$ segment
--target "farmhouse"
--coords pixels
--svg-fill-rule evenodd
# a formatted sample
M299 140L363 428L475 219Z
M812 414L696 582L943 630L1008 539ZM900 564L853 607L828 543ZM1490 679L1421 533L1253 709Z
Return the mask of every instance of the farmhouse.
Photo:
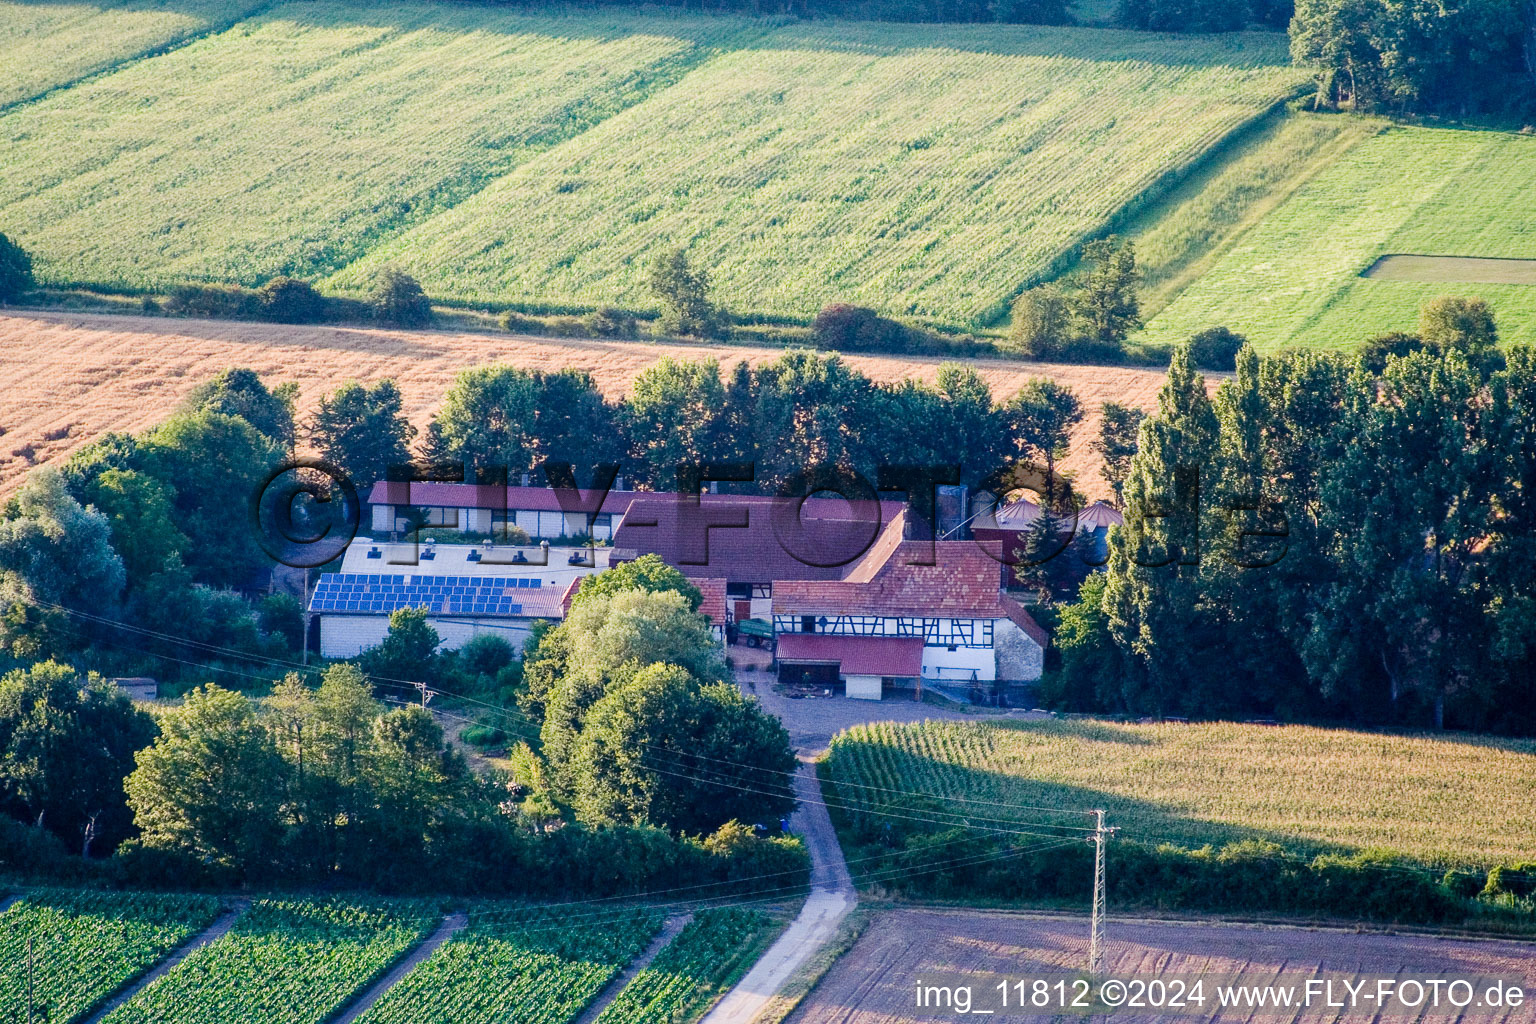
M417 523L426 527L454 529L467 534L494 535L516 525L532 539L556 540L586 536L605 542L612 539L614 526L637 494L622 489L624 481L620 477L605 495L593 490L551 488L522 485L509 486L417 481L381 481L375 484L369 495L371 529L378 534L407 534Z
M902 515L886 527L875 545L835 581L787 580L776 583L772 605L780 681L844 686L850 698L877 699L894 686L920 688L926 681L994 695L1010 685L1039 679L1048 636L1019 603L999 589L1000 565L973 542L911 540Z
M1015 584L1019 582L1015 563L1025 547L1030 532L1041 515L1040 506L1024 497L982 512L971 521L971 529L976 542L997 561L1008 566L1009 582ZM1072 531L1076 537L1085 537L1090 541L1092 564L1102 567L1108 556L1108 531L1111 526L1124 525L1124 516L1104 501L1097 501L1080 510L1075 519L1062 519L1059 528L1064 545L1072 540L1066 535ZM1060 557L1068 557L1065 549Z

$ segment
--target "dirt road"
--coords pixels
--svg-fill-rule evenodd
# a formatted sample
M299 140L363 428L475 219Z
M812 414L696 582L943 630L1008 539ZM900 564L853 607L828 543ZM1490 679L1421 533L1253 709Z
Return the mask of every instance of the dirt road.
M812 860L811 893L794 921L732 990L703 1018L702 1024L749 1024L801 965L833 938L841 921L856 904L857 896L822 797L813 762L805 754L794 783L800 804L792 819L792 828L805 839Z

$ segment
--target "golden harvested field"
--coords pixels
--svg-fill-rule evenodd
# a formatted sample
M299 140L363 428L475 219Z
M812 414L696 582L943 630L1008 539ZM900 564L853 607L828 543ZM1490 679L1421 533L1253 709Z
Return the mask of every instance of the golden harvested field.
M1176 1021L1268 1021L1302 1024L1390 1020L1511 1022L1532 1020L1530 1006L1487 1008L1462 1016L1450 1008L1425 1009L1411 1017L1374 1013L1374 1007L1342 1012L1315 999L1310 1007L1285 1011L1223 1010L1215 985L1266 985L1312 977L1384 975L1442 978L1482 975L1521 980L1528 994L1536 979L1536 946L1525 942L1452 940L1426 936L1348 933L1339 931L1115 920L1112 915L1106 931L1106 966L1111 977L1142 980L1205 977L1204 1004L1185 1013L1120 1010L1112 1015L1116 1024L1169 1024ZM917 985L969 985L975 994L974 1009L995 1005L994 987L1001 978L1054 978L1081 970L1085 963L1089 921L1085 918L1046 918L990 913L898 909L879 915L790 1017L789 1024L910 1024L967 1019L953 1009L916 1008ZM984 1018L1016 1024L1105 1019L1077 1013L1023 1013L1011 1003L1008 1012Z
M123 315L34 312L0 317L0 494L14 490L31 466L61 462L72 451L107 431L136 432L160 422L193 386L229 366L249 366L271 383L298 381L301 417L342 380L396 378L412 421L423 428L457 373L469 366L499 361L536 369L582 368L590 372L608 396L625 395L637 375L662 356L693 359L716 358L725 366L744 358L755 364L777 359L782 350L747 346L535 338L530 336L330 327L297 327L238 322L166 319ZM1099 405L1108 399L1152 409L1164 376L1161 370L977 360L973 362L997 395L1012 394L1031 376L1046 375L1072 387L1089 413L1074 435L1072 455L1061 465L1076 474L1087 494L1101 497L1106 491L1087 441L1097 429ZM943 358L853 355L846 361L878 382L915 377L932 380Z

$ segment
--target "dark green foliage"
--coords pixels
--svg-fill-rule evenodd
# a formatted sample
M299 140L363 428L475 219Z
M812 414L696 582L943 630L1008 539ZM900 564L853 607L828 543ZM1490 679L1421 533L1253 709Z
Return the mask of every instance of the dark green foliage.
M1362 364L1369 372L1378 375L1384 371L1389 358L1405 356L1415 352L1423 351L1426 347L1422 339L1417 336L1401 332L1392 332L1373 339L1365 344L1360 353Z
M1080 257L1086 268L1078 275L1070 304L1078 335L1099 346L1121 347L1130 332L1143 324L1136 289L1139 277L1133 243L1120 241L1113 236L1085 244Z
M696 611L702 601L702 594L680 571L666 564L658 555L648 554L614 567L602 573L587 577L572 599L572 610L587 603L606 599L624 591L637 590L654 593L672 591L681 595L692 611Z
M1009 341L1011 347L1026 358L1041 360L1060 357L1072 339L1071 305L1066 294L1057 285L1044 285L1023 292L1012 306Z
M0 303L12 302L31 289L34 283L32 262L29 254L18 244L7 238L4 234L0 234Z
M1130 463L1138 449L1139 428L1146 415L1142 410L1112 402L1104 402L1099 436L1089 443L1103 460L1102 476L1114 491L1116 503L1122 500L1124 481L1129 471Z
M378 276L368 302L375 320L384 325L398 327L425 327L431 324L433 317L430 301L415 278L395 267L385 267Z
M835 351L874 351L895 353L925 351L941 343L931 333L879 315L872 309L841 303L833 303L823 308L812 322L813 336L818 346Z
M236 367L228 369L194 388L178 407L178 414L188 415L206 411L240 418L267 438L285 447L291 447L294 439L293 404L298 391L295 384L285 384L269 390L254 370Z
M1295 62L1318 67L1317 103L1363 110L1405 110L1440 111L1462 115L1473 110L1520 110L1527 103L1533 88L1523 63L1523 33L1530 29L1522 0L1469 0L1451 5L1434 0L1297 0L1295 17L1291 25L1291 48Z
M493 747L503 745L507 740L507 734L499 728L492 726L476 725L467 727L459 733L460 741L470 745L480 747Z
M1244 28L1251 13L1245 0L1119 0L1116 18L1121 25L1141 30L1197 33L1233 31Z
M650 285L661 305L661 314L657 322L657 330L665 334L698 337L717 335L726 320L723 314L709 299L709 285L707 271L693 268L684 249L675 249L657 256L651 267Z
M290 277L277 277L267 282L256 293L261 318L273 322L291 324L308 324L322 322L327 316L326 300L308 282Z
M438 676L439 663L435 652L442 639L429 622L426 608L400 608L390 615L388 631L384 640L364 654L361 663L364 672L382 682L398 684L434 681ZM400 687L396 685L388 688L387 692L400 693Z
M134 766L134 753L152 741L156 731L152 718L136 709L121 691L98 680L83 679L72 668L51 661L12 671L0 679L0 810L16 819L46 829L75 854L107 854L132 831L122 781Z
M1201 331L1190 338L1189 345L1191 359L1196 367L1207 370L1229 372L1235 370L1238 352L1246 342L1246 338L1222 325Z
M178 316L217 319L258 319L262 306L255 292L236 285L188 284L173 287L163 306L167 313Z
M390 467L410 463L411 457L410 444L417 430L403 415L401 394L393 379L383 379L370 387L351 380L321 399L310 426L310 438L323 456L343 468L364 501L373 483L385 478Z
M637 317L622 310L609 307L601 307L584 317L585 326L593 336L604 337L633 338L638 334Z
M1074 22L1069 3L1064 0L992 0L989 9L995 20L1002 23L1016 23L1050 25L1070 25Z
M283 639L291 650L298 651L303 644L304 615L303 606L299 599L289 594L273 593L262 598L257 605L257 623L262 633Z

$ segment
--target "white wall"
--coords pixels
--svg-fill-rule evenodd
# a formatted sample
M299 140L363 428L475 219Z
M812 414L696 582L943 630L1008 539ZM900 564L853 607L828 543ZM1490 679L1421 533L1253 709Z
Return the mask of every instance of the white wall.
M973 677L979 681L990 682L996 678L996 663L993 648L958 647L952 651L942 646L925 646L923 650L922 671L924 678L969 682Z
M353 658L382 641L388 633L388 615L321 615L320 653L327 658ZM457 649L476 636L484 634L499 636L519 651L530 634L531 620L512 618L483 618L451 617L446 620L428 616L428 621L439 634L442 649Z
M882 677L873 675L849 675L845 677L846 683L846 696L854 699L877 700L882 699Z

